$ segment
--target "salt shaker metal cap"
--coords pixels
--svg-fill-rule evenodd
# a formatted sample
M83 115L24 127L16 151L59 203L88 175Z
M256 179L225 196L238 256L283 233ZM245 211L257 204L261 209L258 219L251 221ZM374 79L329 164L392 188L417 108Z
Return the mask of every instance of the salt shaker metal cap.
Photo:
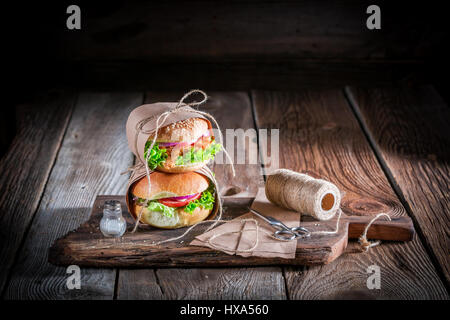
M104 204L104 214L106 209L107 213L117 214L117 213L119 210L121 215L121 205L120 201L116 200L106 200Z

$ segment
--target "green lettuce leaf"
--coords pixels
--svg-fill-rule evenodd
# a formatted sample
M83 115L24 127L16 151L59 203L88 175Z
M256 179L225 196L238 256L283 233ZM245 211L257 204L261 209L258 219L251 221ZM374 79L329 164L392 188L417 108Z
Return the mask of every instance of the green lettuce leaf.
M209 189L203 192L200 198L192 201L185 206L184 211L191 213L198 207L202 207L203 209L207 209L212 210L214 205L215 199L212 190L211 186Z
M165 216L169 217L173 217L176 208L169 207L157 201L151 201L148 206L147 209L151 211L155 211L162 212Z
M150 151L150 156L148 160L148 165L151 170L153 170L158 166L162 164L167 158L168 157L167 150L165 149L160 149L158 143L155 143L153 147ZM150 145L151 145L151 141L147 141L144 150L144 157L147 158L148 153Z
M194 145L189 151L185 151L182 156L178 156L177 160L175 162L176 165L184 165L192 163L201 162L213 159L216 154L220 151L222 147L221 144L217 143L214 140L208 147L204 149L200 148L196 150Z
M200 198L190 202L184 207L184 211L192 214L195 209L199 207L206 209L212 210L215 202L214 191L214 187L210 186L207 190L203 192ZM157 200L153 201L150 201L147 207L148 210L162 212L165 216L169 217L173 217L174 213L177 208L167 206L161 203ZM146 200L142 198L137 198L137 203L142 205Z

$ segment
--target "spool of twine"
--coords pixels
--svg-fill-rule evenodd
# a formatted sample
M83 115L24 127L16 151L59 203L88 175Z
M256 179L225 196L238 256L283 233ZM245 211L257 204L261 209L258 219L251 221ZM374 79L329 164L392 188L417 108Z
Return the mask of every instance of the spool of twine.
M287 169L278 169L272 174L268 176L266 183L265 192L268 199L273 203L281 207L298 212L304 215L309 215L319 220L328 220L332 218L340 208L341 196L339 189L335 185L328 181L314 178L305 174L298 173Z

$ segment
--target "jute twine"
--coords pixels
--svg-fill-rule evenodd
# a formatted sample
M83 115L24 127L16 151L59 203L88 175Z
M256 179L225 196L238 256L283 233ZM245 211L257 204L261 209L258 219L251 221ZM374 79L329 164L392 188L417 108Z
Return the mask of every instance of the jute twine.
M240 230L238 231L223 232L215 235L208 239L207 243L213 248L218 250L222 250L231 251L235 253L251 252L256 249L259 244L259 233L262 232L271 238L280 241L288 242L291 241L297 241L297 239L292 239L292 240L276 238L273 232L269 232L260 228L259 222L253 218L248 218L246 219L241 219L242 226ZM251 248L245 249L241 249L239 250L236 248L233 250L216 245L213 240L222 236L233 234L242 234L249 231L255 231L256 238L254 243ZM339 210L339 215L337 220L335 229L331 231L318 231L310 232L310 234L320 234L324 235L329 234L336 234L339 229L339 222L341 215L341 210ZM253 222L255 227L252 229L247 229L243 230L244 224L246 222ZM222 220L219 222L231 222L228 220ZM239 245L239 242L236 244Z
M215 249L219 250L232 251L236 253L239 252L252 252L259 244L259 233L262 232L266 234L270 237L276 240L281 241L292 241L280 239L275 237L273 232L269 232L260 228L259 222L253 218L247 218L245 219L241 219L238 221L242 224L242 228L238 231L231 231L219 233L214 235L206 241L208 244ZM233 234L242 234L248 231L255 231L256 237L254 244L250 248L241 250L235 249L233 250L216 245L213 240L222 236ZM193 229L199 225L210 223L214 223L204 232L206 232L216 225L218 223L229 223L233 220L224 220L219 218L215 220L207 220L199 222L189 227L184 233L179 236L152 243L146 245L150 246L154 246L162 244L167 242L179 240L183 238ZM242 230L246 222L252 222L256 226L252 229L248 229Z
M213 248L217 250L233 252L234 253L242 253L255 251L259 244L259 234L261 231L277 241L298 241L295 239L291 240L287 240L276 238L273 233L261 229L257 220L253 218L248 218L246 219L241 219L240 221L242 225L241 229L237 231L224 232L216 234L207 240L207 243ZM255 242L249 249L237 249L237 247L233 250L218 245L213 242L213 240L229 234L242 234L251 231L255 231ZM387 213L380 213L373 218L367 225L362 235L360 236L359 241L362 251L367 252L370 248L381 244L381 241L377 241L371 242L367 240L367 233L371 225L378 219L383 216L387 217L390 222L391 219ZM145 245L152 246L156 246L167 242L179 240L183 238L193 229L198 225L213 222L213 225L204 232L206 232L218 223L229 223L231 220L223 220L219 218L219 219L211 221L209 220L200 222L192 226L179 236ZM334 229L329 231L325 230L314 231L309 234L313 235L328 235L337 234L339 231L339 225L342 213L342 209L338 209L338 217L336 221L336 225ZM243 229L246 222L253 222L255 228L251 229ZM237 246L240 244L237 241Z
M338 188L330 182L320 179L316 179L308 175L299 173L286 169L278 169L267 177L265 192L268 199L281 207L299 212L303 214L309 215L319 220L328 220L332 218L338 210L341 199L341 195ZM332 207L327 208L323 208L322 201L326 195L330 195L333 202Z
M378 219L383 216L387 217L388 220L391 221L391 219L389 215L385 213L378 213L367 225L363 233L360 237L359 240L362 250L366 252L372 247L379 245L381 242L380 240L371 242L367 240L367 233L371 225Z
M314 212L317 208L316 205L317 199L321 199L321 193L326 193L336 188L339 192L335 193L335 203L332 208L336 206L338 215L335 226L333 230L324 230L312 231L310 235L331 235L339 233L339 226L342 215L342 211L340 207L340 192L334 184L334 188L330 188L330 182L320 179L315 179L311 177L303 175L298 179L293 179L301 186L291 184L284 181L295 178L295 172L283 168L267 179L266 186L266 194L270 201L282 206L286 203L289 207L287 209L303 213L293 208L303 208L303 210L310 210L306 213L317 218ZM293 240L285 240L274 237L274 233L261 229L258 221L254 218L240 219L242 226L239 231L231 231L219 233L214 235L206 241L213 249L237 253L251 252L257 248L260 242L259 233L262 232L274 239L280 241L295 241ZM233 234L239 234L241 235L245 232L252 232L255 231L255 240L252 246L246 249L238 249L237 247L233 250L216 244L214 240L226 235ZM379 213L367 224L362 235L358 238L362 251L366 252L372 247L379 245L381 241L370 242L367 238L368 231L372 224L378 219L384 216L391 220L389 215L385 213ZM221 210L216 220L210 220L202 221L188 228L184 233L179 236L153 243L148 245L153 246L168 242L182 239L193 229L199 224L213 223L205 232L209 230L219 223L229 223L231 220L222 220ZM295 197L285 197L285 193L299 192L303 194ZM294 198L309 203L297 205L290 203ZM244 230L245 222L253 222L254 228ZM276 196L283 196L282 200ZM219 205L222 205L220 201Z
M286 169L279 169L267 178L265 191L267 198L272 202L287 209L312 216L319 220L329 220L339 211L335 229L330 231L324 230L311 232L311 235L329 235L338 233L342 212L340 208L341 194L335 185L325 180L315 178ZM220 142L223 146L223 137L218 124L214 117L208 113L197 110L191 110L186 108L200 105L207 101L207 94L200 90L191 90L182 97L175 108L159 115L156 121L156 128L150 132L143 130L143 126L155 117L150 117L140 121L136 127L136 135L135 144L137 144L137 137L140 132L148 134L155 132L149 150L152 149L157 139L158 130L170 115L181 110L202 115L212 120L218 129ZM182 239L196 227L202 224L212 223L205 232L211 229L219 223L226 223L231 221L222 219L222 202L218 184L209 167L203 168L209 172L217 193L218 214L217 219L201 221L187 228L185 232L179 236L148 244L154 246ZM241 219L242 227L240 231L225 232L214 235L208 239L208 244L218 250L233 251L216 245L213 240L228 234L241 234L246 231L256 231L255 243L249 249L234 250L234 252L250 252L258 247L260 227L258 222L255 218ZM372 247L379 245L382 241L368 242L367 233L371 225L378 219L383 216L390 218L386 213L380 213L369 222L359 240L362 249L367 252ZM149 152L147 152L145 164L140 163L129 169L133 172L145 166L148 183L148 194L151 194L150 170L148 166ZM322 208L322 201L327 194L332 194L334 202L331 208ZM200 102L184 103L185 99L195 93L203 94L203 98ZM150 200L146 199L142 206L132 232L136 231L144 209ZM224 148L223 150L230 163L233 176L235 176L235 172L232 159ZM246 222L254 222L254 229L242 230ZM275 238L272 233L262 230L266 234L279 241L294 241Z
M137 140L139 133L149 134L154 132L153 138L148 150L151 150L155 144L158 136L158 132L162 125L171 114L182 111L202 115L210 119L216 125L219 137L219 142L223 147L223 137L219 125L214 117L209 113L197 110L192 110L187 107L199 106L207 101L208 97L204 91L198 89L194 89L185 94L179 101L175 108L160 114L156 119L156 124L154 129L150 130L144 130L143 127L155 117L152 116L141 120L136 126L135 145L137 145ZM132 174L144 166L146 171L146 175L148 182L148 193L147 197L143 203L135 223L132 233L136 231L139 225L143 212L143 208L148 206L150 201L149 196L151 193L151 185L150 170L148 165L148 161L151 153L148 151L144 163L140 162L125 172L132 171ZM218 220L220 220L222 216L222 207L219 186L213 174L208 167L204 167L210 174L211 178L216 190L218 202ZM185 103L184 100L194 93L200 93L204 98L198 102ZM223 151L229 161L233 177L235 176L235 171L232 159L224 147ZM214 227L217 223L217 220L214 221L205 221L208 222L214 222L207 230L207 231ZM177 240L179 237L164 240L166 242ZM186 234L198 224L195 224L189 228L185 234Z
M337 186L328 181L321 179L316 179L305 174L298 173L287 169L279 169L267 178L265 191L268 199L272 202L284 208L298 212L302 214L310 215L319 220L329 220L339 211L335 229L331 231L317 231L311 232L311 234L324 235L337 234L339 230L339 225L342 213L340 206L341 198L341 194ZM366 252L372 247L379 245L382 241L369 242L367 239L367 233L371 225L380 217L385 216L390 220L389 214L384 213L379 213L369 222L359 240L362 250ZM326 195L332 195L334 202L330 208L323 208L322 201Z

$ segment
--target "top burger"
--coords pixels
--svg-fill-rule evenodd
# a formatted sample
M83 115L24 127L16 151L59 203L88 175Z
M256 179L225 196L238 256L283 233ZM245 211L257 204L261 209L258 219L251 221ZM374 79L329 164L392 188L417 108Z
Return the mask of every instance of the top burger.
M211 129L207 120L199 118L190 118L163 127L158 130L156 142L151 150L149 149L154 138L154 134L150 135L144 149L144 156L148 161L148 165L151 170L157 170L170 173L179 173L193 171L200 169L210 160L214 158L215 154L221 150L221 145L216 143Z

